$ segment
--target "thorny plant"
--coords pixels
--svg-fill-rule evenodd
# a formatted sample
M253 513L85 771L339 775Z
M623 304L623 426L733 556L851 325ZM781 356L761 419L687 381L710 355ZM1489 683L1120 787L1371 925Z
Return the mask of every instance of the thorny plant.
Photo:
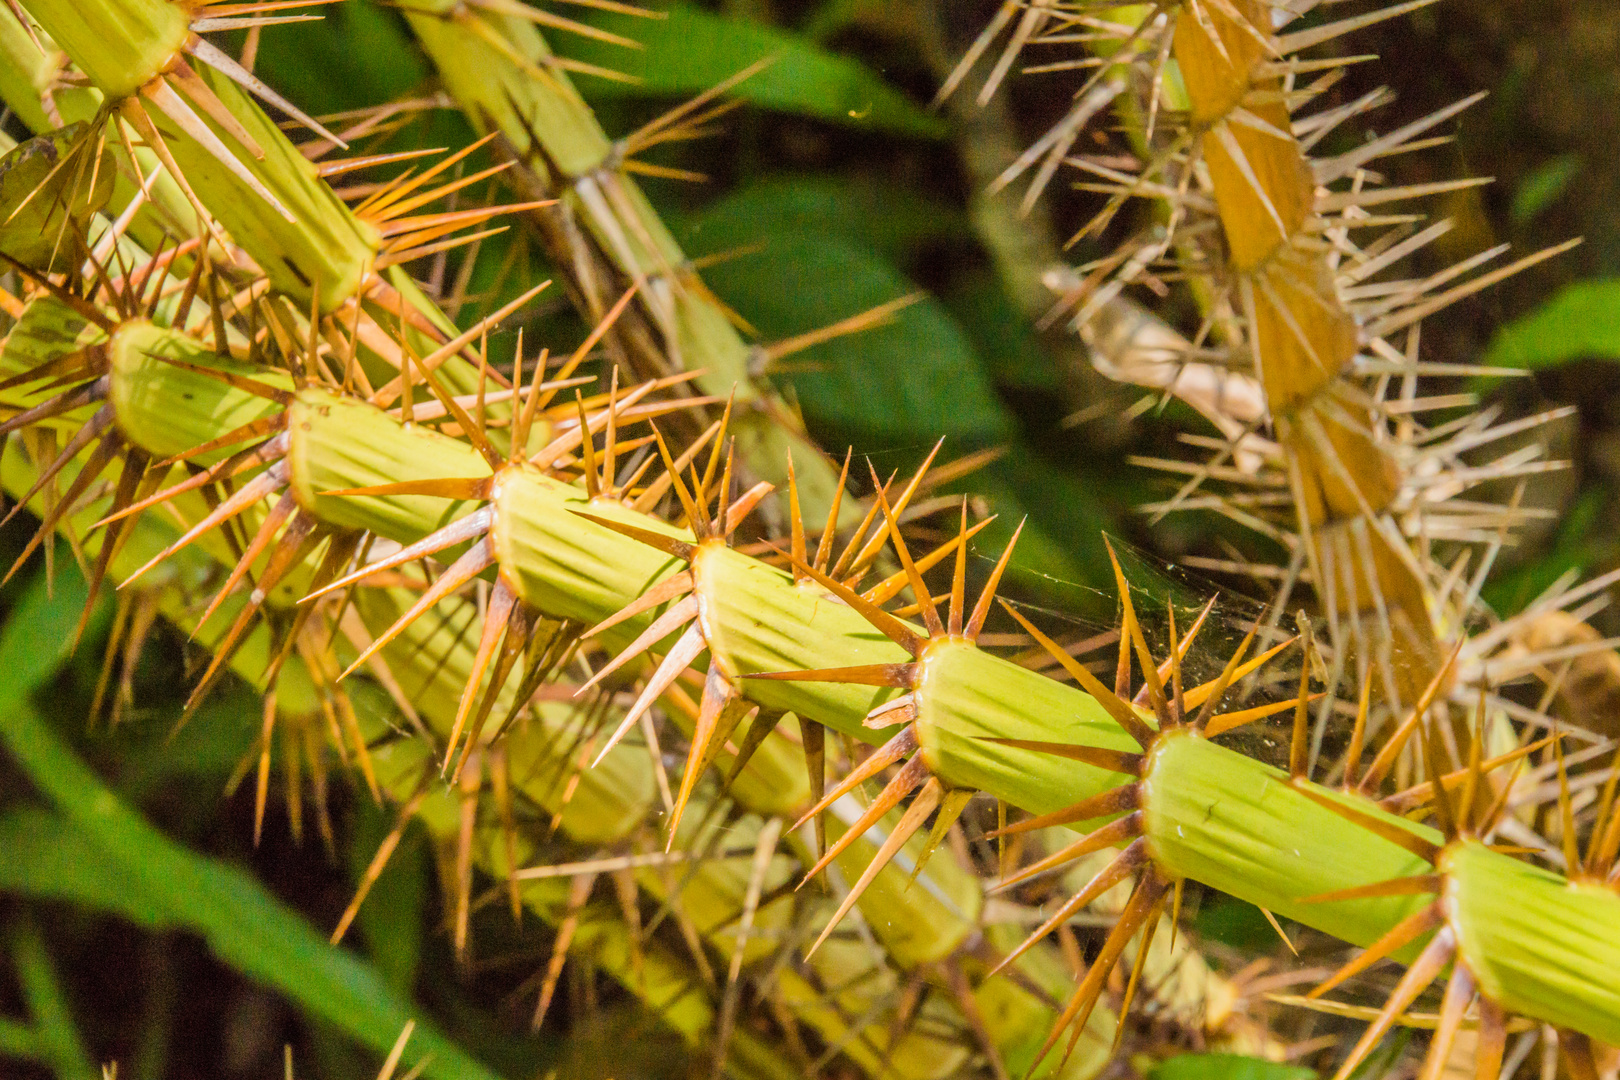
M626 278L611 304L596 280L569 283L595 327L560 363L519 347L509 367L490 357L485 335L544 284L461 333L395 270L528 203L415 214L493 174L438 181L468 150L341 201L323 177L394 165L396 154L309 164L386 119L379 110L339 137L290 107L200 33L274 21L281 6L33 0L31 47L65 52L85 115L18 153L49 166L6 204L13 326L0 358L20 449L6 456L6 482L43 520L29 552L64 534L94 583L125 583L110 658L126 667L157 610L199 633L214 655L186 707L187 718L230 665L266 689L262 736L250 757L261 827L278 736L293 809L306 765L320 802L332 749L402 813L334 937L341 936L413 814L445 841L457 949L466 948L475 860L557 929L553 959L537 977L539 1025L577 942L725 1070L780 1076L840 1056L871 1075L944 1076L976 1052L990 1071L1093 1075L1110 1052L1102 996L1125 959L1120 1016L1138 993L1162 917L1192 879L1368 949L1307 1000L1389 957L1411 966L1339 1071L1345 1078L1432 981L1452 968L1424 1072L1438 1077L1461 1026L1477 1015L1479 1076L1497 1075L1510 1026L1551 1025L1573 1076L1597 1075L1595 1042L1620 1042L1615 773L1576 815L1561 737L1513 746L1549 719L1495 693L1502 680L1578 659L1591 645L1530 651L1512 623L1477 629L1479 585L1517 512L1464 500L1475 484L1544 467L1533 452L1480 470L1461 456L1516 429L1484 417L1425 428L1421 378L1459 373L1420 360L1417 321L1514 268L1455 283L1476 262L1418 282L1379 279L1440 229L1368 209L1429 192L1379 187L1368 163L1413 144L1451 111L1321 162L1303 156L1322 135L1372 104L1298 118L1344 63L1298 55L1411 5L1285 34L1304 4L1006 4L964 65L1011 26L988 93L1027 44L1087 39L1104 57L1067 118L1008 174L1038 166L1032 198L1067 160L1105 181L1104 223L1134 196L1164 201L1162 221L1077 277L1061 308L1083 331L1145 274L1194 281L1205 321L1159 363L1252 371L1255 408L1163 510L1190 505L1211 478L1243 486L1211 506L1255 525L1289 551L1282 596L1209 682L1190 687L1184 664L1214 605L1155 654L1116 561L1123 617L1111 687L1017 609L1008 612L1067 680L981 648L1010 546L970 605L966 504L953 539L916 555L903 527L929 484L932 458L905 483L873 474L865 506L843 493L851 462L807 524L798 473L821 459L785 453L787 535L773 539L751 516L772 485L744 482L737 396L672 397L700 371L586 388L578 372L642 299L674 357L682 289L702 300L696 278L624 254L625 229L650 229L623 176L625 149L558 170L598 234L586 253ZM1110 847L1123 847L1023 942L992 921L969 859L937 857L979 792L1034 816L995 830L1010 842L1058 826L1084 835L1000 872L1005 891ZM1127 174L1071 153L1081 127L1126 93L1141 93L1143 168ZM1116 885L1131 896L1072 994L1047 937ZM1508 781L1537 750L1553 756L1553 837L1551 871ZM1278 712L1292 715L1286 769L1273 769L1214 740ZM545 45L502 46L481 11L453 17L539 86L567 86ZM1313 586L1328 640L1279 641L1274 628L1300 582ZM1346 753L1326 770L1315 760L1344 682L1352 726ZM317 140L296 148L234 84L296 117ZM197 227L162 240L159 170ZM781 839L813 875L828 873L837 901L795 887ZM1602 581L1548 595L1530 615L1561 611L1602 589ZM366 707L344 677L364 668L394 702ZM524 869L559 829L579 859ZM605 918L591 903L598 876L609 876L618 910ZM687 741L679 782L666 775L661 742ZM53 126L68 113L49 88L32 110ZM781 1046L738 1018L758 1000ZM623 202L604 217L588 195L606 185ZM1262 675L1276 701L1237 700ZM841 740L850 771L826 787ZM667 920L684 956L649 934ZM882 791L864 807L852 795L877 778ZM939 599L924 575L950 573Z

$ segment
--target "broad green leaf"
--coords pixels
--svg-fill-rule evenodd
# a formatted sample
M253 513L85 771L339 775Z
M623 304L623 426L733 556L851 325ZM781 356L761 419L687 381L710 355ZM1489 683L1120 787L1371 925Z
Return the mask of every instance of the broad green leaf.
M947 437L953 449L961 451L1007 438L1012 425L964 334L941 304L929 296L901 311L888 324L833 339L782 359L778 380L792 389L811 424L827 430L833 442L846 439L887 449ZM701 220L698 235L707 251L732 250L751 243L764 243L764 251L711 266L704 272L708 284L770 343L825 327L916 291L914 284L870 250L837 236L803 231L776 231L775 223L721 210Z
M1521 225L1527 224L1549 206L1560 198L1583 166L1583 160L1579 154L1563 154L1544 162L1529 173L1519 184L1514 192L1510 213L1514 222Z
M25 696L54 670L85 597L82 578L63 572L51 598L39 579L13 611L0 642L0 669L9 677L0 683L0 739L37 788L53 802L64 821L83 836L80 860L118 888L110 897L98 886L96 895L111 900L110 909L141 923L184 928L202 935L219 958L248 977L277 990L313 1014L324 1017L378 1053L386 1052L415 1012L370 968L346 950L334 948L296 913L274 898L248 873L176 845L119 800L32 709ZM425 1075L453 1080L494 1080L494 1075L430 1026L419 1022L406 1056L409 1063L431 1054ZM40 879L59 889L84 886L86 878L72 876L55 857L40 866ZM15 872L31 880L27 867Z
M922 244L971 237L971 228L965 214L958 208L870 176L779 175L757 180L721 198L704 211L703 219L688 225L681 240L685 246L714 250L711 241L703 235L704 221L766 225L773 231L812 232L835 236L869 248L892 263L900 264Z
M1187 1054L1168 1059L1156 1065L1148 1072L1149 1080L1314 1080L1316 1073L1308 1068L1239 1055L1217 1054Z
M132 890L115 878L90 833L58 813L45 807L23 805L12 808L0 817L0 849L8 854L0 863L0 890L48 900L65 901L114 912L143 928L156 929L173 924L169 908L143 891Z
M973 341L993 380L998 386L1056 397L1062 392L1053 357L1043 348L1036 332L991 272L983 270L963 275L958 287L942 299L949 306Z
M1494 576L1483 589L1483 597L1500 616L1516 614L1569 570L1586 573L1588 568L1603 563L1607 554L1613 550L1613 538L1597 529L1611 501L1611 492L1603 487L1596 487L1581 495L1563 516L1549 548L1531 563L1509 569Z
M1487 365L1535 370L1583 358L1620 359L1620 278L1611 277L1580 281L1567 286L1538 308L1500 328L1481 362Z
M255 73L278 91L313 115L373 106L381 102L406 98L427 78L429 70L402 18L385 6L374 2L349 2L316 9L321 21L271 27L262 35Z
M576 76L586 97L698 94L711 88L763 58L774 57L774 63L738 86L732 93L757 105L870 130L883 130L927 138L944 138L947 126L855 60L826 52L800 37L748 21L718 17L681 3L666 7L667 18L653 19L598 13L583 17L603 28L643 43L644 49L632 49L577 36L553 34L550 39L562 54L617 71L639 81L630 84L588 75Z
M1021 520L1028 518L1011 561L1007 583L1070 612L1095 613L1101 598L1094 590L1107 586L1111 598L1111 574L1101 536L1114 525L1098 495L1096 478L1082 476L1054 467L1023 443L1013 443L1006 455L963 481L959 486L984 497L998 517L974 545L984 559L998 557Z

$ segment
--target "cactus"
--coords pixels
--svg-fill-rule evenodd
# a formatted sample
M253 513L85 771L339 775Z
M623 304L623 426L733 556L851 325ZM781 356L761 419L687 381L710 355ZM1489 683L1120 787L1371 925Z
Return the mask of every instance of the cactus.
M643 287L656 320L712 327L672 341L742 350L669 249L658 273L618 250L583 181L616 186L618 204L641 206L590 120L535 41L520 64L485 13L411 12L448 81L477 39L572 110L573 130L604 145L561 173L619 271L636 282L560 369L518 354L507 378L472 343L536 291L461 334L384 264L503 209L401 218L463 182L412 195L426 178L398 182L353 213L231 80L257 82L196 36L197 14L159 0L25 4L101 95L106 122L58 137L93 158L127 124L157 159L199 216L189 267L153 251L142 273L79 265L101 189L69 189L71 266L12 255L25 299L3 353L6 393L30 460L8 455L7 484L44 518L32 549L60 528L94 558L92 579L151 589L166 616L200 634L215 656L187 704L187 717L229 666L268 691L257 772L261 824L276 732L326 714L370 789L419 815L445 847L463 945L475 861L559 932L535 1019L545 1014L570 943L592 953L686 1037L741 1075L784 1076L789 1066L738 1019L740 967L784 948L771 992L784 1032L801 1024L867 1074L928 1077L958 1069L971 1038L994 1069L1091 1076L1107 1055L1103 994L1116 963L1132 965L1119 1011L1127 1013L1162 914L1193 880L1367 949L1313 996L1389 956L1411 967L1340 1069L1345 1077L1426 987L1451 967L1428 1073L1435 1076L1477 996L1482 1076L1498 1069L1510 1014L1556 1026L1575 1073L1593 1068L1591 1040L1620 1044L1617 857L1611 780L1581 853L1565 784L1565 876L1491 846L1506 801L1500 775L1543 744L1486 755L1497 715L1458 708L1486 683L1501 635L1463 638L1465 614L1402 530L1415 477L1432 484L1357 379L1424 373L1385 337L1494 274L1370 318L1345 302L1336 255L1361 206L1422 192L1314 192L1287 109L1300 64L1283 58L1348 27L1279 34L1263 5L1196 4L1145 13L1112 58L1111 101L1135 60L1155 60L1142 177L1120 180L1109 214L1158 170L1183 178L1166 228L1117 258L1120 285L1176 252L1204 273L1206 320L1255 365L1295 528L1293 576L1308 566L1330 628L1329 694L1311 694L1313 641L1253 644L1273 627L1257 622L1216 678L1193 686L1185 660L1211 609L1155 654L1117 560L1122 622L1112 687L997 594L1011 546L975 595L967 589L968 511L951 540L924 554L901 526L929 469L858 506L794 428L773 426L748 389L690 446L669 445L659 419L718 400L679 397L680 374L579 398L572 374ZM1110 848L1122 848L1024 941L981 921L982 884L935 852L976 792L1032 815L998 830L1004 838L1064 826L1082 835L1003 878L1003 889ZM588 907L593 871L525 878L519 867L544 848L510 821L513 798L546 812L575 844L612 851L622 913ZM1114 886L1130 882L1130 900L1068 1001L1047 935ZM1351 748L1329 784L1312 781L1322 728L1341 681L1353 684ZM1294 720L1286 770L1248 758L1219 739L1278 712ZM572 710L535 696L544 681L588 671L581 695L636 675L633 703ZM694 946L690 963L639 940L637 891L672 910ZM1057 680L979 643L1002 609L1067 677ZM657 706L689 746L677 785L636 743ZM748 471L783 479L790 527L774 552L750 516L773 485L740 480ZM1415 127L1314 168L1323 187L1423 132ZM837 899L794 900L792 860L841 876ZM827 788L827 732L875 748ZM1293 662L1286 689L1259 706L1237 700L1246 680ZM397 699L357 709L344 678L366 667ZM631 852L657 841L695 854L682 878ZM1074 15L1034 6L1017 17L1015 45ZM717 815L730 815L744 856L706 857ZM701 991L704 943L731 966L717 1001ZM951 991L913 1013L900 981L927 977ZM1091 294L1100 276L1069 300L1087 328L1118 287ZM831 934L857 907L883 954ZM1052 157L1107 102L1082 95ZM186 579L215 593L200 613L180 593ZM844 797L880 777L882 791L863 808ZM943 601L923 577L938 565L952 571ZM219 298L243 273L253 276L241 305ZM667 814L655 829L644 820L662 783ZM394 709L418 723L410 736L381 719ZM633 446L647 451L634 477L619 466ZM1173 111L1159 99L1166 80L1186 96ZM1197 206L1185 193L1197 174L1211 195ZM443 567L428 581L407 576L424 559ZM216 265L236 245L253 267ZM637 234L661 232L638 208Z

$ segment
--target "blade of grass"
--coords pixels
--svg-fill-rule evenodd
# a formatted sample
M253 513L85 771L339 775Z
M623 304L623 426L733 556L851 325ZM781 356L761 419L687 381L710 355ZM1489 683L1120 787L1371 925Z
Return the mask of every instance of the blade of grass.
M35 785L56 805L64 820L78 830L100 876L118 883L112 909L137 921L185 928L203 936L217 956L247 976L275 989L306 1010L329 1021L376 1052L386 1053L407 1021L418 1019L412 1054L431 1057L423 1075L451 1080L496 1080L495 1075L450 1040L414 1016L412 1006L392 991L376 971L349 953L329 946L321 935L242 870L193 853L169 840L114 795L27 703L26 695L51 675L85 599L83 581L62 572L50 597L42 579L34 581L0 635L0 668L11 675L0 688L0 739Z
M33 1035L38 1057L52 1069L59 1080L95 1080L96 1069L80 1037L44 942L33 921L25 916L18 919L9 930L8 943L21 987L35 1025Z

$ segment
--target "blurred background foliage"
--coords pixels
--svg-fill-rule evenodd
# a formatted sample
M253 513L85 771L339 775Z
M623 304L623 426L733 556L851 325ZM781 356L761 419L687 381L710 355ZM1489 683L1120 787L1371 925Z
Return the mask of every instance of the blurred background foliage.
M644 186L716 292L761 343L784 340L917 291L923 296L887 325L792 354L771 370L827 450L851 446L884 473L914 465L942 435L952 456L998 447L1002 456L958 484L1001 515L979 550L994 555L1023 516L1030 519L1009 584L1027 600L1093 619L1111 616L1099 537L1122 535L1167 570L1185 554L1257 553L1254 539L1206 516L1150 524L1134 508L1167 492L1165 478L1127 463L1131 454L1173 456L1178 431L1202 429L1196 416L1098 376L1072 334L1038 325L1047 300L1038 277L1092 207L1088 196L1057 183L1027 222L1016 221L1017 189L987 202L983 184L1067 106L1064 76L1023 76L986 112L962 95L937 112L927 105L944 74L994 9L995 0L725 0L667 6L667 20L586 15L645 44L641 51L563 37L560 51L639 80L578 79L610 135L624 133L764 56L776 61L735 91L748 102L706 140L660 147L656 163L702 174L702 183L648 178ZM326 950L315 927L332 926L391 819L338 786L331 793L337 836L294 844L283 822L252 846L252 792L233 774L255 735L259 705L246 687L219 697L176 738L166 739L195 649L160 627L135 674L136 714L116 731L85 723L100 671L107 620L58 668L47 628L77 612L63 555L52 596L37 576L0 591L9 619L5 708L40 711L35 744L0 756L0 1021L4 1075L91 1077L117 1058L120 1078L280 1076L288 1043L303 1075L345 1080L375 1071L377 1038L407 1014L446 1034L440 1067L467 1046L502 1076L680 1076L693 1063L620 995L575 984L568 1046L527 1037L515 996L550 948L490 908L476 922L477 959L458 969L447 939L430 843L413 829L362 911L354 953ZM1570 568L1597 574L1620 555L1620 213L1620 7L1611 0L1448 0L1363 35L1356 47L1386 60L1357 68L1331 94L1342 102L1387 83L1397 96L1378 118L1386 131L1478 89L1491 95L1461 117L1450 146L1389 162L1400 183L1489 174L1494 185L1456 193L1445 208L1461 226L1428 252L1429 270L1505 241L1524 251L1580 235L1585 245L1428 320L1423 339L1432 359L1517 366L1529 375L1480 389L1509 415L1575 404L1552 449L1575 467L1537 483L1528 495L1551 513L1505 553L1489 599L1506 613ZM465 146L474 135L458 112L438 106L432 74L397 11L372 0L347 0L324 9L324 21L269 29L257 51L257 73L318 116L414 98L429 105L368 151ZM479 245L470 261L422 262L411 269L468 324L546 273L538 245L518 226ZM1263 952L1280 948L1256 910L1229 900L1200 912L1193 926L1208 942ZM518 326L560 348L586 333L560 299L507 322L491 350L503 356ZM1255 1071L1256 1063L1171 1059L1152 1072L1164 1080L1298 1080L1302 1070ZM263 924L248 928L204 903L210 887L235 890ZM17 520L0 537L0 564L9 563L34 525ZM1062 255L1077 264L1102 250L1083 246Z

